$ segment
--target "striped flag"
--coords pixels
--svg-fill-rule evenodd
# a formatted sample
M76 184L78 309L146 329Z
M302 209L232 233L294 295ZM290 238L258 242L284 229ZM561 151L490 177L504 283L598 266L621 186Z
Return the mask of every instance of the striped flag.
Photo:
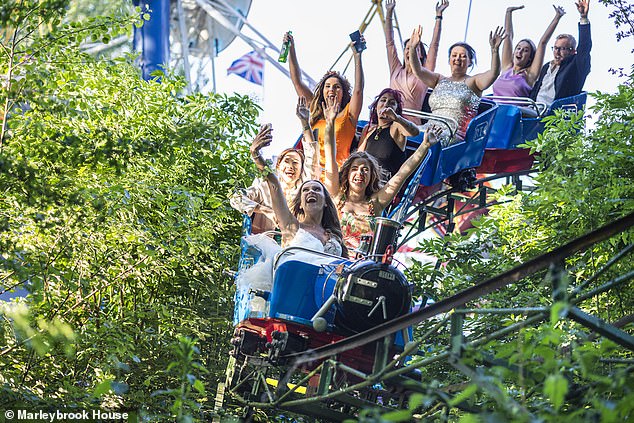
M257 85L263 85L264 60L255 51L251 51L234 61L228 69L227 74L233 73Z

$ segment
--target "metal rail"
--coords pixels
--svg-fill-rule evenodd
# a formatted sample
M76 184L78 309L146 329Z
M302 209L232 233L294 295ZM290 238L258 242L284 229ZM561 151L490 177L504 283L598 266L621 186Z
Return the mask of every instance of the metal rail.
M518 281L529 275L549 267L551 263L558 262L575 253L586 249L592 245L628 229L634 225L634 213L626 216L576 239L547 253L541 255L501 274L463 291L455 295L412 313L382 324L371 330L354 335L337 342L310 351L285 355L284 358L293 359L297 365L318 360L356 348L390 335L409 326L460 306L467 302L475 299Z
M530 98L524 97L501 96L489 95L484 98L490 99L494 101L499 104L506 104L515 106L519 106L520 110L525 109L535 110L536 116L542 118L548 109L548 104L541 102L537 102Z

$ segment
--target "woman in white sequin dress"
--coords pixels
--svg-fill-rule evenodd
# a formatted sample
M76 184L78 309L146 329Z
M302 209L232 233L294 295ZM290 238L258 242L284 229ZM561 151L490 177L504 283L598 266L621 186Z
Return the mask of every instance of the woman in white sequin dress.
M499 48L505 36L504 30L500 27L490 33L489 41L491 48L491 68L487 71L472 76L467 74L469 70L475 63L475 51L470 45L460 42L451 46L449 50L449 63L451 71L451 75L447 77L423 68L414 52L410 50L409 60L415 75L427 85L434 90L429 98L429 103L432 113L452 118L457 122L457 127L451 128L456 136L452 138L448 129L444 131L440 138L441 143L445 146L457 141L464 139L467 127L472 118L476 116L482 92L491 86L500 74L500 61ZM420 26L413 32L410 42L415 44L420 41L422 30Z

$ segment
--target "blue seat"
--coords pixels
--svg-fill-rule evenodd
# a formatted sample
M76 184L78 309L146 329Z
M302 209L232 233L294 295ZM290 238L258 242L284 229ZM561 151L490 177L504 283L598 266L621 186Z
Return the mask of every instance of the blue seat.
M528 150L519 148L519 146L527 141L535 139L544 129L545 124L542 117L522 117L522 108L509 104L498 104L498 110L489 137L484 157L481 165L478 169L478 173L490 173L511 172L531 169L534 159ZM586 102L587 94L583 92L575 96L559 99L552 103L543 116L553 115L556 109L569 110L575 112L582 110Z
M430 148L430 157L425 159L427 163L420 180L420 185L431 186L438 184L448 177L464 169L477 167L481 162L498 106L492 101L482 98L477 116L471 120L467 128L465 140L460 141L443 148L440 144L436 144ZM407 149L411 151L417 149L424 136L424 132L415 137L408 139Z
M563 98L554 101L550 106L544 116L554 115L555 110L559 109L573 112L577 112L585 107L587 96L587 92L583 92L575 96ZM543 131L545 126L541 118L535 118L531 119L524 119L522 129L523 137L524 141L536 139L539 133Z
M275 271L272 294L270 300L269 316L275 318L279 318L303 324L310 325L310 320L319 308L315 302L314 281L318 277L321 267L300 261L290 260L280 265Z
M522 126L522 113L519 107L507 104L499 104L498 108L487 143L487 148L504 149L504 150L514 148L518 145L524 142Z

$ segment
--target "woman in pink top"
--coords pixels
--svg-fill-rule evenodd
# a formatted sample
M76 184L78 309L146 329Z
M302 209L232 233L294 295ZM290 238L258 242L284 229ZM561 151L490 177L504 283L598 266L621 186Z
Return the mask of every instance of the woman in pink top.
M402 63L398 56L394 42L394 38L392 21L396 0L386 0L386 6L384 32L385 33L387 54L390 71L390 88L398 90L403 94L403 107L416 110L421 110L428 86L416 76L413 72L408 59L411 45L409 39L404 42L404 59ZM436 6L436 22L428 54L420 41L416 47L418 51L421 65L431 71L435 70L438 49L441 30L442 14L449 5L448 0L441 0ZM420 124L420 119L411 115L406 117L416 124Z
M512 48L513 29L512 16L513 11L524 8L524 6L506 8L505 29L507 36L503 42L501 61L503 70L492 86L494 95L500 96L523 97L529 97L531 89L539 76L544 59L547 44L561 18L565 13L564 9L553 5L555 12L554 17L542 36L537 47L530 39L520 40L513 51Z

